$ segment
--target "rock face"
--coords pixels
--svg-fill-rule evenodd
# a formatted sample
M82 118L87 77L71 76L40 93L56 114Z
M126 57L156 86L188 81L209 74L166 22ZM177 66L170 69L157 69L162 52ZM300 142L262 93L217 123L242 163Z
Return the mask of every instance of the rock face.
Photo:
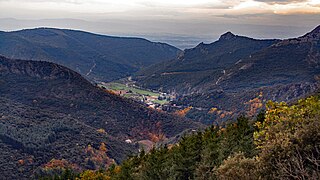
M172 59L176 57L180 50L167 44L151 42L147 40L139 38L130 38L114 37L94 34L86 32L72 30L45 28L32 29L10 32L0 32L0 53L6 57L23 59L27 60L48 61L60 64L68 67L80 73L85 77L91 80L102 81L109 81L128 76L142 68L159 62Z
M151 110L136 102L110 94L99 88L94 86L79 74L63 66L47 62L8 59L0 56L0 150L5 153L0 153L0 171L3 176L13 179L29 178L39 166L49 162L52 158L60 160L64 159L80 168L99 168L97 162L93 165L87 152L88 145L98 152L102 142L106 144L107 152L102 161L110 162L114 159L117 163L124 159L127 155L137 151L138 147L135 142L142 140L152 140L156 137L169 138L187 129L200 127L200 125L187 120ZM135 143L129 144L124 141L129 138Z
M320 25L317 28L303 36L296 38L284 40L256 40L249 38L234 35L230 32L223 34L218 41L208 45L201 44L195 48L184 51L184 60L179 62L175 61L169 61L150 68L139 73L136 79L140 85L151 88L163 89L169 92L176 92L180 97L174 104L182 106L192 106L206 110L200 111L195 110L187 115L191 118L199 120L203 122L210 123L215 120L219 119L223 120L231 116L235 116L241 112L251 112L253 107L260 106L254 110L258 112L267 100L284 101L290 101L317 91L319 86L320 64ZM221 109L219 113L208 113L211 108ZM255 104L253 99L259 97L261 102ZM167 72L165 76L158 73L160 68L160 72ZM179 73L174 73L169 74L168 72L181 72Z

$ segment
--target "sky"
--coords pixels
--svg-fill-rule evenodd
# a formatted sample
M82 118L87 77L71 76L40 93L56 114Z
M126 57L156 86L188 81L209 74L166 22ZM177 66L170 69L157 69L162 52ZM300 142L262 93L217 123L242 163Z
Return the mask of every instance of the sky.
M303 34L320 24L320 0L210 0L50 0L0 0L0 30L7 31L38 27L51 27L77 29L104 34L122 36L139 36L158 41L164 41L179 44L180 48L191 46L201 41L213 41L226 31L231 31L236 34L250 36L256 38L286 38L298 36Z

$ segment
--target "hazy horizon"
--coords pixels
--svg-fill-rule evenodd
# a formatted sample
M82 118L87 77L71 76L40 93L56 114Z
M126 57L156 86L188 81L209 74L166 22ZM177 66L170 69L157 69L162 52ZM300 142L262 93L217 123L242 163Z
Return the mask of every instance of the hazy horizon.
M40 27L48 27L74 29L86 31L101 34L117 36L133 36L146 38L153 41L165 42L181 48L189 48L201 42L209 43L218 39L221 34L228 31L241 35L262 39L271 38L276 38L283 39L302 35L319 25L320 5L320 0L242 0L238 1L232 0L177 0L173 1L165 0L155 0L151 1L143 0L120 0L116 1L106 0L31 0L27 1L19 0L0 0L0 30L5 31L9 31Z

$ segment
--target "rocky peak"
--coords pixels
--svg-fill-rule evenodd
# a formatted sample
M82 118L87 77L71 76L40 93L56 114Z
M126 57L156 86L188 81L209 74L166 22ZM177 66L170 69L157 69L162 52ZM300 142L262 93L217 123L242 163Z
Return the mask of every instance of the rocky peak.
M312 31L310 32L313 34L320 34L320 25L319 25Z
M303 36L302 37L302 38L306 38L310 40L319 40L320 38L320 25L315 28L315 29Z
M275 47L284 45L293 44L309 43L313 43L318 42L320 41L320 25L315 28L315 29L308 33L300 37L296 38L282 40L282 41L273 45Z
M231 32L229 32L231 31L227 32L220 36L219 40L229 40L234 38L235 37L237 36L235 35Z

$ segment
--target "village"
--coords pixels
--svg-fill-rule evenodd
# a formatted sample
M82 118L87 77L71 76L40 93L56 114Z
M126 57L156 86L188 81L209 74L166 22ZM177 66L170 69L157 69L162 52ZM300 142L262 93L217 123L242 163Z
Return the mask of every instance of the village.
M167 93L161 92L159 92L152 90L143 89L137 86L133 83L113 82L107 83L101 82L97 85L113 93L123 97L134 99L142 103L147 105L148 107L159 110L162 110L164 106L168 105L170 101L176 98L175 96Z

